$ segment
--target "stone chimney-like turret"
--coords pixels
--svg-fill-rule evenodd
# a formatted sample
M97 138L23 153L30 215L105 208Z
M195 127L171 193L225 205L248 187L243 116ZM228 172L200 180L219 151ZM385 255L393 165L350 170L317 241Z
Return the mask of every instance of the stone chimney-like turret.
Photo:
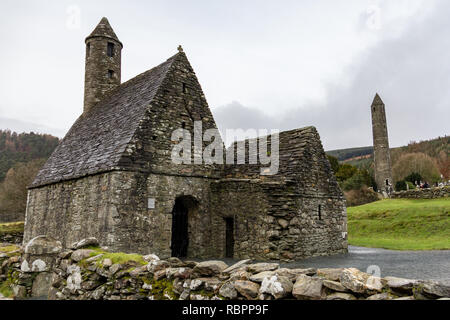
M102 100L106 93L112 90L121 84L121 51L123 46L116 35L106 18L102 18L100 22L91 34L85 39L86 47L85 73L84 113L93 108L98 102Z

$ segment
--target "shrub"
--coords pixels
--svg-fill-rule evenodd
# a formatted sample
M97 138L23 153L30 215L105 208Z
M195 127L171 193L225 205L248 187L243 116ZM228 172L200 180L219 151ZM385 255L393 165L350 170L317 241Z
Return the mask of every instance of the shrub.
M395 190L398 191L402 191L407 190L407 184L405 180L401 180L403 181L397 181L395 185Z
M358 170L356 167L348 164L342 164L339 168L338 172L336 173L336 177L339 182L342 182L349 179L350 178L359 171Z
M410 182L413 184L418 183L421 181L422 181L422 177L419 173L415 172L411 173L411 174L404 178L405 181Z

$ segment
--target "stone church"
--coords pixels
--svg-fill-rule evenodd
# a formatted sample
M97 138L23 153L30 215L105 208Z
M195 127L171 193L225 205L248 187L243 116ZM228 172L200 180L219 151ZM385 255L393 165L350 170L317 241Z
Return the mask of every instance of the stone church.
M59 240L66 246L83 238L94 237L111 250L146 254L155 253L162 257L219 258L223 257L286 260L347 252L347 229L345 201L323 149L319 135L314 126L279 133L279 171L274 175L261 176L259 165L223 164L173 164L171 153L174 143L171 139L172 132L178 128L193 130L195 121L201 121L203 130L217 127L195 73L182 49L164 62L126 82L121 84L121 51L123 47L107 19L103 18L86 40L86 56L84 110L38 174L29 189L26 217L24 243L39 235L47 235Z

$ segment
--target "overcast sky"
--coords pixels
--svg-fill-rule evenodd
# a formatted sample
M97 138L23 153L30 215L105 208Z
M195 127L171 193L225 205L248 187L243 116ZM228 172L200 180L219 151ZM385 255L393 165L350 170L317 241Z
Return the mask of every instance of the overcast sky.
M284 130L312 125L317 127L326 150L372 145L370 105L377 91L385 102L391 146L405 145L412 140L422 140L450 134L450 0L398 0L232 1L113 1L18 1L2 0L0 6L0 128L21 131L39 131L63 137L83 108L85 38L94 28L103 16L107 17L124 46L122 54L122 82L164 61L175 53L178 45L182 45L198 76L219 128L263 128Z

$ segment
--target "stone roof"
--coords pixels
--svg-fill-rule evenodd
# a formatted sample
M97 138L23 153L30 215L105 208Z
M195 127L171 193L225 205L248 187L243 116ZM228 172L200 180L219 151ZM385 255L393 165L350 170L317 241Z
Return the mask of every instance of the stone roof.
M376 93L376 94L373 101L372 105L384 105L384 103L378 93Z
M271 173L268 169L269 165L255 164L249 164L249 141L255 142L256 139L250 139L244 140L245 144L246 164L236 165L236 150L243 146L234 143L235 164L226 166L225 178L240 178L259 179L263 177L265 181L285 181L289 180L296 181L299 189L303 190L304 194L307 192L314 194L327 194L340 196L341 192L323 148L319 135L315 127L310 126L308 127L285 131L279 133L279 166L277 172L271 175L262 175L263 172ZM271 153L271 141L273 134L267 137L267 151ZM253 149L252 155L256 158L257 149Z
M86 38L86 42L90 39L96 37L103 37L110 38L118 42L123 46L111 26L107 18L103 17L99 23L90 35Z
M157 92L173 63L179 55L184 55L184 53L178 53L165 62L145 72L122 84L111 92L101 101L90 110L82 114L76 121L37 175L30 188L33 188L62 181L117 169L125 169L119 166L121 157L139 125L140 121L145 114L147 108Z

